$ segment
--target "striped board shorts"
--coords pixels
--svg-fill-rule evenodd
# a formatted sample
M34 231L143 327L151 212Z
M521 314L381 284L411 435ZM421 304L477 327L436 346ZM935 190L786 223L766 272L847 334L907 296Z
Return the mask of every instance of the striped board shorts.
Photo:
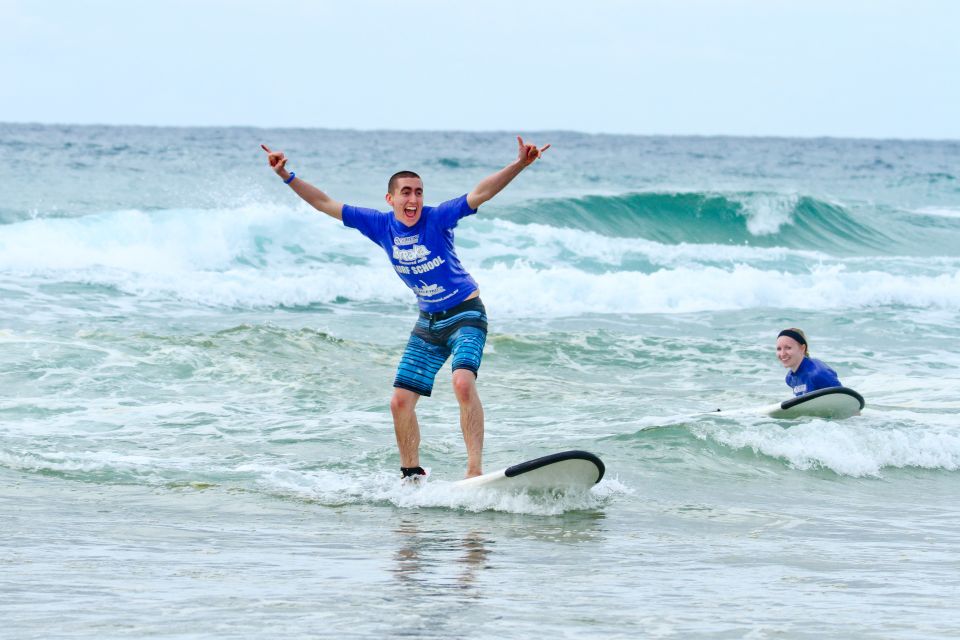
M463 302L445 311L432 313L421 311L399 364L393 386L409 390L423 396L431 396L435 376L446 360L452 356L452 370L467 369L477 375L487 334L487 318L484 305L478 297Z

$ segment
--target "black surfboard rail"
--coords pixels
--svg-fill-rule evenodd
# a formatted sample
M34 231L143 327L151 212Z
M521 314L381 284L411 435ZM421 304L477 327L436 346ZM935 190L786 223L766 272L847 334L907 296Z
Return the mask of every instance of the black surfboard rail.
M598 483L604 475L605 471L605 466L598 456L586 451L578 450L569 450L567 451L551 454L514 465L505 469L504 474L508 477L513 477L548 465L567 460L583 460L591 462L597 467L598 472L598 476L595 483Z
M859 402L861 411L865 406L865 401L863 397L852 388L842 387L832 387L820 389L801 396L789 399L782 402L780 406L782 410L786 410L813 399L827 395L840 394L851 396Z

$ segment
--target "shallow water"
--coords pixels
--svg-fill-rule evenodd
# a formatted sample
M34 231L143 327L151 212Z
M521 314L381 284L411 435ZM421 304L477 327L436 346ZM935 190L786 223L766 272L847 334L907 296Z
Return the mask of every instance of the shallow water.
M373 243L300 205L265 167L259 141L287 150L298 172L351 203L378 206L384 177L405 165L425 175L428 202L458 195L510 159L512 138L501 134L430 134L0 125L0 228L0 584L3 637L470 637L535 636L580 637L924 638L957 636L960 434L958 315L960 308L960 144L929 142L537 135L554 144L545 159L456 229L460 256L481 287L492 324L479 380L487 418L486 470L564 449L588 449L604 459L608 475L590 493L566 495L459 494L449 490L466 464L448 369L439 374L434 397L419 404L423 461L433 476L420 490L400 486L388 402L394 369L415 316L413 301ZM710 411L771 404L789 394L772 349L777 330L789 325L805 328L813 350L867 399L863 416L843 421L711 415Z

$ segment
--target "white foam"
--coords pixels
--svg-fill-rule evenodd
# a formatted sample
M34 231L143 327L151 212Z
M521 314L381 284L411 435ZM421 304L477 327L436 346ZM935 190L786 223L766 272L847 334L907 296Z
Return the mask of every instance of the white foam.
M112 451L40 452L22 453L0 450L0 465L13 469L36 472L41 471L50 471L68 473L76 472L81 473L103 472L148 474L159 469L158 461L147 456L130 454L120 454Z
M87 270L94 268L137 273L144 272L178 274L188 271L223 271L235 266L239 260L247 260L254 266L263 266L264 261L294 263L297 256L284 251L285 246L302 243L342 253L344 248L356 245L347 230L334 223L322 227L314 224L309 214L288 208L252 206L211 211L193 210L168 210L147 213L135 210L120 211L67 219L35 219L0 227L0 268L19 272Z
M664 269L650 274L625 271L616 271L598 275L563 267L540 269L521 263L511 266L501 265L475 272L489 306L501 315L523 315L528 308L547 315L574 315L585 312L608 313L682 313L768 307L812 310L897 305L960 309L960 270L938 276L895 276L882 272L849 273L841 266L817 267L807 274L793 274L739 265L727 270L715 267Z
M469 256L479 261L505 255L523 255L526 261L552 263L568 261L573 257L582 260L590 260L617 267L632 259L644 259L656 265L671 266L706 262L777 262L792 257L808 260L830 260L829 255L819 252L773 247L752 247L744 245L702 244L665 244L638 238L616 238L593 232L534 223L522 225L502 220L486 221L487 231L482 223L458 232L458 236L475 241L479 246L475 248L464 247L457 250L465 258Z
M794 211L799 200L798 194L752 194L739 196L728 196L740 203L747 218L747 229L754 236L772 235L778 233L783 226L791 224Z
M709 428L700 432L701 437L707 437L735 449L750 449L757 453L782 459L796 469L829 469L838 474L857 477L866 476L880 476L885 468L917 468L952 471L960 470L960 429L953 425L904 427L900 426L879 426L874 422L867 422L859 417L845 421L811 420L785 428L776 423L764 422L748 425Z
M919 215L949 218L960 218L960 208L940 207L926 207L914 210L911 212Z
M588 313L677 313L769 307L817 310L897 305L950 310L960 309L960 260L930 257L918 265L916 257L841 261L816 252L723 245L668 245L637 239L613 238L585 231L481 219L458 226L462 262L479 283L490 310L502 316L546 315L561 316ZM414 298L393 272L381 250L358 233L308 209L254 206L211 211L172 210L155 212L123 211L71 219L36 219L0 227L0 269L4 281L37 297L22 279L104 285L135 296L137 300L179 300L202 305L237 307L299 306L342 300L410 304Z
M615 497L630 491L617 480L605 480L589 491L560 493L505 492L488 490L466 491L454 489L453 482L432 478L419 485L402 484L395 473L384 473L362 476L352 476L323 470L306 472L272 469L261 469L260 485L265 491L276 491L329 505L387 503L403 508L443 508L475 512L490 511L536 515L557 515L570 511L598 508Z

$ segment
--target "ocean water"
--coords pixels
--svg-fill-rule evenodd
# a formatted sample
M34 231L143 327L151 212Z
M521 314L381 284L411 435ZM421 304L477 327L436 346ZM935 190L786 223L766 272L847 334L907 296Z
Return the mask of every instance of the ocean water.
M486 471L565 448L591 450L607 463L606 478L587 494L456 494L449 488L466 467L448 368L440 373L433 398L421 400L422 460L433 475L423 488L402 487L388 406L394 369L415 317L415 302L373 243L302 204L266 166L260 142L287 152L292 170L344 202L384 208L385 178L402 167L424 176L428 204L459 195L515 157L515 134L0 125L0 638L503 638L950 638L960 634L960 150L959 142L594 136L563 132L530 133L532 142L553 144L543 159L456 229L460 257L479 283L492 325L478 384L486 413ZM867 399L862 416L842 421L711 415L710 411L764 405L790 397L774 352L775 334L786 325L803 327L815 354Z

